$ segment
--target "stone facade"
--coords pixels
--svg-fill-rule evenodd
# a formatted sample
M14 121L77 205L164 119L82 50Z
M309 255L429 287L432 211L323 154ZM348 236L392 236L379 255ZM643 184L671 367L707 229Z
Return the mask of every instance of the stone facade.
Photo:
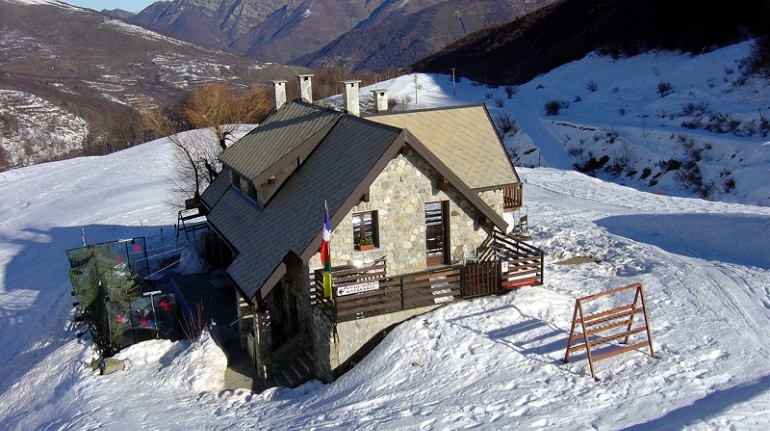
M411 151L407 156L400 155L391 161L369 188L369 202L362 202L353 208L350 212L334 229L331 236L331 257L333 266L350 265L364 265L386 255L388 275L398 275L422 271L427 268L426 257L425 204L430 202L449 201L449 244L452 262L461 262L463 257L463 246L468 243L479 246L490 233L476 221L476 212L457 191L450 187L447 191L437 189L438 175L427 162ZM377 211L379 239L379 247L368 251L359 251L354 248L352 214L365 211ZM502 190L482 192L478 195L494 209L502 214ZM315 255L309 265L312 270L321 268L320 255Z
M437 187L439 175L429 164L414 152L399 156L391 161L369 188L369 202L362 202L353 208L333 230L331 237L331 257L333 266L352 265L363 265L385 256L387 261L387 274L391 276L413 273L427 269L425 218L425 203L447 201L450 233L449 244L452 263L462 262L464 256L463 247L467 243L478 247L489 235L488 228L479 225L477 211L451 186L442 191ZM383 329L436 308L431 306L336 324L336 328L326 315L318 309L313 309L313 325L312 334L316 376L323 381L332 381L334 370L345 362L362 346ZM357 251L354 246L352 218L353 213L376 210L379 242L378 247L369 251ZM478 196L498 212L502 213L503 196L501 190L480 192ZM307 269L312 270L322 268L318 254L311 259Z

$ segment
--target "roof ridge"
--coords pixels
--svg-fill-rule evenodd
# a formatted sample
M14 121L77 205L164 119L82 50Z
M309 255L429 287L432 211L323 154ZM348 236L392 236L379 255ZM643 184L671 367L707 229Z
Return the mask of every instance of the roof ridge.
M423 108L411 110L397 111L386 111L377 113L369 114L362 116L364 118L384 116L395 115L409 114L425 112L430 112L450 110L468 109L469 108L485 107L485 103L473 103L475 104L470 104L434 107L428 108Z

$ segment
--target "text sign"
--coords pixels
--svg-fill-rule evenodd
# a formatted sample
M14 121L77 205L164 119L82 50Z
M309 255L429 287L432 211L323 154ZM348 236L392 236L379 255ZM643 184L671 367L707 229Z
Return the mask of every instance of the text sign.
M379 283L376 279L375 281L370 281L364 282L343 286L339 286L337 289L337 295L342 296L365 292L371 291L379 289Z
M501 264L501 273L504 274L508 273L509 269L509 262L507 261L502 261Z

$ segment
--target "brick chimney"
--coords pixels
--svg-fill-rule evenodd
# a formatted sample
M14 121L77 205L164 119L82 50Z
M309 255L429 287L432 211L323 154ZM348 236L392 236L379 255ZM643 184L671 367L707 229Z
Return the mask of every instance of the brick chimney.
M276 110L277 110L284 106L286 102L286 80L273 80L274 88L274 105Z
M300 91L301 100L308 103L313 103L312 90L312 83L311 79L313 76L313 74L305 74L303 75L296 75L299 81Z
M384 112L388 110L387 90L377 89L379 90L372 90L373 95L375 103L376 112Z
M359 88L360 80L347 80L342 82L344 86L343 99L345 109L350 115L360 116L359 95Z

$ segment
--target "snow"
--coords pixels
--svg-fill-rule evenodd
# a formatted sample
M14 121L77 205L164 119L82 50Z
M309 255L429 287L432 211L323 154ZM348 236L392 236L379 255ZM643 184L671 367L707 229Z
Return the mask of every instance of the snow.
M77 8L66 3L60 1L52 0L8 0L18 3L30 5L48 5L62 7L62 8L77 9Z
M101 377L88 365L95 354L89 342L75 338L65 250L80 246L83 226L91 243L144 235L161 248L161 228L170 233L177 216L167 194L173 174L172 144L163 139L106 156L55 162L0 172L0 430L54 429L462 429L715 429L766 430L770 425L770 208L750 191L768 187L768 158L761 138L719 136L721 142L745 153L743 165L735 158L733 171L750 170L737 181L743 192L717 200L698 199L672 181L655 194L638 183L621 184L567 170L568 152L542 150L542 166L518 168L525 185L532 243L546 251L545 285L521 288L513 293L451 304L398 326L367 358L331 385L311 381L295 389L277 388L256 395L245 389L221 390L225 356L208 334L194 342L148 341L121 351L127 369ZM642 349L596 363L599 381L591 380L584 354L562 363L576 298L638 282L644 285L657 360ZM536 88L522 87L504 106L520 118L522 131L505 139L510 147L531 132L535 145L550 132L563 147L557 128L541 109L545 99L557 97L558 80L549 74L538 78L552 94L538 97ZM604 89L618 64L630 81L637 70L650 71L653 60L679 89L675 64L686 65L704 58L659 54L648 57L614 61L594 56L572 66L587 68ZM503 89L489 89L464 81L454 89L446 76L418 75L418 103L423 107L479 102L491 91L504 98ZM616 105L577 110L574 102L557 120L602 129L614 115ZM398 99L415 92L413 76L378 84ZM742 45L710 54L714 64L697 77L682 73L683 78L705 80L704 73L721 70L718 56L733 58L747 47ZM636 109L673 111L651 95L646 103L632 97L627 103L640 103L617 121L636 115ZM732 113L727 107L743 90L737 89L709 100L710 106ZM680 133L668 119L654 125L654 129ZM572 257L588 257L588 263L572 265L557 264ZM569 66L552 73L567 74Z

